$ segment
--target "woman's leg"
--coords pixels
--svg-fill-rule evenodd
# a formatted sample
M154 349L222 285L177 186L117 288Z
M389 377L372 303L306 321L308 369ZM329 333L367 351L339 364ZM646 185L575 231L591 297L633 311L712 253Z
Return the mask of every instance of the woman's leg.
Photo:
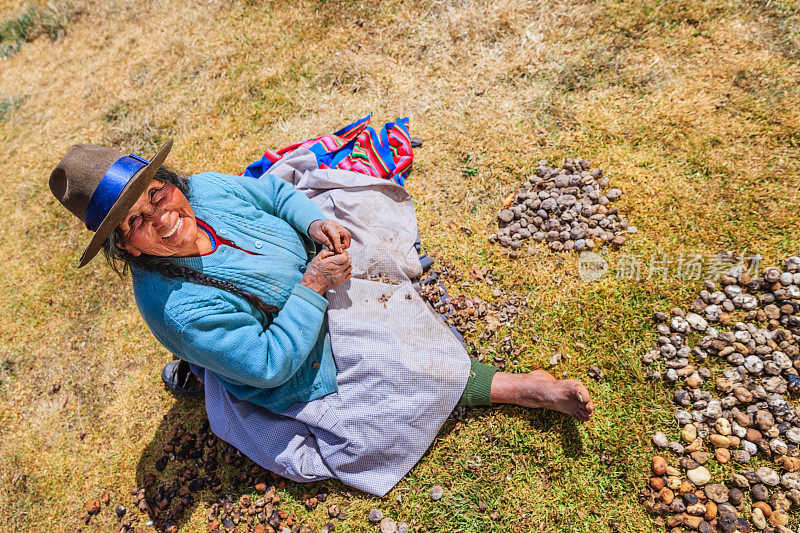
M581 421L586 421L591 417L594 407L587 389L580 381L572 379L564 380L557 380L550 374L543 370L537 370L527 374L513 374L502 372L495 372L491 385L491 403L505 403L534 408L541 408L559 411L572 416Z

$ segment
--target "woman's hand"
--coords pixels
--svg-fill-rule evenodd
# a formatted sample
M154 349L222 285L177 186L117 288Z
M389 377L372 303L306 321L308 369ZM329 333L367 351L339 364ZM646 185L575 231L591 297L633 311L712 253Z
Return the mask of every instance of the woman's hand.
M350 246L351 236L350 232L335 221L327 220L316 220L309 225L308 232L309 236L315 241L324 245L335 253L340 254Z
M310 262L303 278L300 283L324 296L327 291L347 281L351 276L352 266L347 252L336 254L328 250L323 250Z

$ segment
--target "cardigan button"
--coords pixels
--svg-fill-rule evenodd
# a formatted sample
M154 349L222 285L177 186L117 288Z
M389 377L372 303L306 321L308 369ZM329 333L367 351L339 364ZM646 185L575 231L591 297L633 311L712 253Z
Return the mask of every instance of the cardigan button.
M223 228L218 231L218 234L222 235L226 235L227 234L227 230Z
M301 265L300 267L299 265L299 270L301 273L305 273L307 268L305 265Z
M261 241L255 241L254 245L255 245L256 248L262 248L263 244Z

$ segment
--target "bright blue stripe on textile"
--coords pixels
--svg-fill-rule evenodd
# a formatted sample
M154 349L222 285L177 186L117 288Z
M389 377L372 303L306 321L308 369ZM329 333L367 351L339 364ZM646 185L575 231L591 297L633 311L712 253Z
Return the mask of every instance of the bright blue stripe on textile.
M345 158L351 155L357 141L359 137L356 137L349 142L338 150L335 154L331 162L331 167L334 168L340 164Z
M243 174L245 176L254 178L258 178L268 171L268 170L273 164L266 156L262 156L260 160L254 162L247 166Z
M408 139L410 144L410 134L407 128L407 125L409 121L408 117L402 117L404 118L397 119L395 123L396 127L400 128ZM405 171L401 173L394 176L395 182L404 187L404 182L408 175L411 169L410 165ZM409 148L412 150L413 154L413 148Z
M85 223L88 229L96 231L123 190L133 176L143 167L150 162L136 155L131 154L116 160L106 172L95 190L89 202L85 216Z
M389 149L388 138L386 135L386 125L382 130L381 135L385 139L381 139L375 131L371 128L367 128L373 140L373 145L379 156L383 160L390 172L393 172L395 167L390 150ZM393 123L389 123L389 125L393 125Z
M370 120L372 113L363 118L349 125L342 128L334 133L334 135L339 136L343 136L353 129L357 127L366 121Z
M329 152L325 147L321 141L319 141L307 148L315 155L317 162L318 166L326 165L331 166L330 162L333 157L333 154Z

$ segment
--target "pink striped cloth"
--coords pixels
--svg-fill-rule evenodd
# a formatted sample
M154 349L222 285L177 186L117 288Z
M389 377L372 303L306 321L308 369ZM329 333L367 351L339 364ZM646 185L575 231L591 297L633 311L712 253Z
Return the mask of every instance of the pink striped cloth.
M277 151L267 149L262 158L249 165L242 174L257 178L268 172L271 166L299 148L306 148L316 155L319 168L335 168L352 171L384 179L393 179L398 185L403 185L413 163L413 149L407 126L408 117L400 118L394 122L385 124L379 133L368 125L371 114L329 135L326 135L287 146Z

